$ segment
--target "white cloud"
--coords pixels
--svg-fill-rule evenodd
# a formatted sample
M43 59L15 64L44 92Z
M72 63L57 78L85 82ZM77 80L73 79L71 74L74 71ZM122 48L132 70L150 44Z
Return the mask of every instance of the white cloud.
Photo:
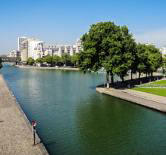
M144 43L152 43L156 45L158 47L166 46L166 28L158 30L150 31L140 34L135 34L134 36L137 42Z

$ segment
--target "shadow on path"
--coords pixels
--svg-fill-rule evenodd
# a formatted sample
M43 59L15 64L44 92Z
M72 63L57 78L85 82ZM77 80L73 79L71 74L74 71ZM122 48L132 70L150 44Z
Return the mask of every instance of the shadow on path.
M110 83L110 87L117 89L120 89L131 88L135 87L135 85L145 84L146 83L158 80L160 80L164 77L162 76L154 76L152 77L144 77L136 79L128 80L126 80L122 82L123 81L118 81L112 84L113 83ZM107 86L103 84L98 86L96 87L105 87Z

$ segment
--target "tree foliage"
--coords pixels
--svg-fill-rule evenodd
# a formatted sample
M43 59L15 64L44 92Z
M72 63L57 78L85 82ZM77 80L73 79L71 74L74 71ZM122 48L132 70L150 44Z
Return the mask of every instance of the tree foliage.
M64 66L62 65L69 66L74 66L74 67L78 66L79 58L79 54L75 54L72 56L71 56L68 54L63 54L62 57L56 55L52 56L48 55L44 57L40 58L39 58L34 61L34 59L30 58L28 58L27 64L29 65L33 65L35 63L39 63L41 64L46 63L52 66Z
M79 54L77 54L79 53L75 54L72 56L71 57L71 62L74 66L78 66L79 62Z
M106 69L107 74L111 74L112 80L113 83L113 75L115 74L119 75L122 79L123 80L125 75L126 75L129 68L132 69L132 65L134 64L135 60L135 53L136 45L134 40L127 27L126 26L122 26L122 27L116 25L112 22L101 22L91 26L89 32L83 35L82 39L83 51L80 55L80 68L85 71L89 69L93 71L97 71L102 68Z
M41 58L39 58L34 61L37 63L43 63L43 59Z
M139 76L141 72L142 73L151 74L151 76L153 72L157 71L158 68L161 67L162 61L162 56L158 49L154 46L152 45L138 44L137 47L137 52L138 62L137 69L139 73Z
M49 64L52 64L53 60L53 57L49 55L48 55L44 57L43 58L43 62L45 62Z
M147 72L152 74L153 72L157 71L158 68L161 67L162 63L162 56L159 50L159 48L158 50L155 46L151 45L149 45L147 46L148 54L148 67L149 67Z
M166 72L166 59L165 55L162 59L162 68L164 75Z
M62 62L61 57L55 55L54 57L53 55L53 64L57 66L63 65L62 64Z
M79 67L84 71L90 70L91 71L97 71L103 67L107 73L107 81L108 79L108 75L111 75L112 82L113 84L113 78L116 73L124 82L124 78L130 70L131 74L132 79L132 74L137 72L142 73L152 73L158 69L161 65L161 55L158 49L152 45L138 44L135 41L132 35L128 30L127 26L118 26L111 22L99 22L101 23L94 24L90 27L89 31L83 35L81 39L82 41L83 50L79 56Z
M28 65L32 65L36 62L35 61L34 59L30 57L31 58L28 58L27 63Z
M65 66L67 66L71 64L71 58L69 54L64 53L61 58L62 62Z

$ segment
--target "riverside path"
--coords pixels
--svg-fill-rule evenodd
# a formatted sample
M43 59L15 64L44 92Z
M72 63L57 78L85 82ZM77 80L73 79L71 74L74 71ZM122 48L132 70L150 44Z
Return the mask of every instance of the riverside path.
M0 154L3 155L46 155L48 154L45 148L42 143L37 144L33 147L33 139L32 132L30 128L30 124L27 119L25 115L17 103L15 98L9 90L4 79L2 75L0 73ZM38 141L39 143L39 139L38 137Z
M166 112L166 97L156 95L148 93L136 91L137 90L127 89L120 89L108 88L110 89L98 87L96 89L97 92L109 95L125 100L144 106L150 108L163 112Z

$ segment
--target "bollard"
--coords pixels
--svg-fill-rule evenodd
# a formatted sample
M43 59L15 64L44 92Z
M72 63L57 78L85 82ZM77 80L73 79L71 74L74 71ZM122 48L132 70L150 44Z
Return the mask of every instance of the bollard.
M33 120L32 123L33 136L34 146L36 143L36 126L37 124L35 120Z

